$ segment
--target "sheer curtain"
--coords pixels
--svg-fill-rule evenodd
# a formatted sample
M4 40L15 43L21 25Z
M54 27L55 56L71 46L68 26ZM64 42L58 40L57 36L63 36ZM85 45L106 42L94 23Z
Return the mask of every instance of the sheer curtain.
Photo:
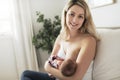
M14 39L13 39L15 54L17 66L18 74L19 78L20 77L22 72L26 69L32 70L36 70L36 71L38 70L38 66L36 56L35 49L32 44L33 29L32 28L32 21L31 17L30 4L29 0L13 0L13 4L12 9L13 15L11 15L13 18L13 25L12 23L13 27Z

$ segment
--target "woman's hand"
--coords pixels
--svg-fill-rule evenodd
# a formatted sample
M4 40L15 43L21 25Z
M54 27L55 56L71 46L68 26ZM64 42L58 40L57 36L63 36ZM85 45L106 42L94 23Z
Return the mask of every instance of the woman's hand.
M50 71L51 66L50 65L48 61L48 59L45 63L44 67L45 71L49 73Z
M51 67L48 61L46 61L44 67L45 71L48 73L49 73L54 76L60 79L61 80L72 80L74 79L70 77L66 77L62 75L60 70L55 68Z

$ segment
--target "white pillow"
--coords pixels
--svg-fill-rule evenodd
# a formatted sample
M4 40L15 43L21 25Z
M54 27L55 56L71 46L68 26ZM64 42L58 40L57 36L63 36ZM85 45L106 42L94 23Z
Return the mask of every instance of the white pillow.
M97 29L97 30L101 37L101 41L98 44L97 48L97 52L94 63L93 76L93 80L120 80L120 29Z

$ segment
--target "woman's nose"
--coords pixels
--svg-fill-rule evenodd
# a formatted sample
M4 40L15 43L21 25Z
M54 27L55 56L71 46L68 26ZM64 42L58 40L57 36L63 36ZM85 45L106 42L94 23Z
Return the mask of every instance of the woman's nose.
M74 17L72 21L75 23L77 23L78 22L78 18L76 17Z

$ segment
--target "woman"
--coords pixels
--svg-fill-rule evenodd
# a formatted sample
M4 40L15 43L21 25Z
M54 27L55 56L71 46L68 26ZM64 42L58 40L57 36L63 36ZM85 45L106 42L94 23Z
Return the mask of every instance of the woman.
M44 67L46 71L47 73L45 73L30 71L25 71L23 72L21 80L55 80L56 78L62 80L82 80L83 77L89 66L95 55L96 47L96 43L98 39L98 37L96 33L95 28L91 15L90 11L88 6L84 0L70 0L65 6L63 10L62 18L61 21L62 27L61 31L56 40L54 46L53 50L51 54L51 55L55 55L59 53L60 52L64 58L65 55L65 59L69 59L69 58L76 61L77 65L77 67L76 71L74 75L69 77L63 76L60 70L52 67L50 66L49 61L46 61L45 65ZM47 74L48 73L52 74L55 77L51 77Z

